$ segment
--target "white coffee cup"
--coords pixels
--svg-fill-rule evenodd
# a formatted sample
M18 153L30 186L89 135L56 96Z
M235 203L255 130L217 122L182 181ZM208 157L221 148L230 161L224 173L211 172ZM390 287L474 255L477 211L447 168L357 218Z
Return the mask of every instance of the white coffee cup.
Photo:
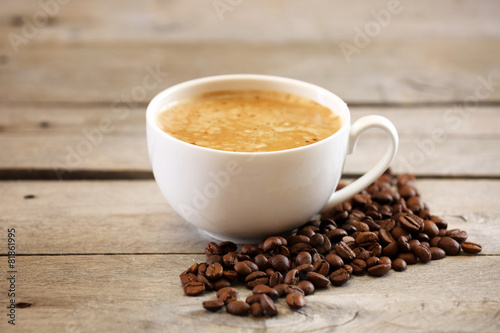
M325 211L348 199L372 183L388 168L396 153L398 144L398 136L394 125L384 117L373 115L363 117L351 125L349 110L345 102L328 90L312 84L288 78L260 75L239 74L208 77L180 83L161 92L149 103L146 114L148 149L154 175L159 188L173 209L191 224L205 231L214 238L242 243L254 242L267 236L288 232L300 226L321 211ZM169 104L182 99L212 91L227 90L245 90L250 89L281 91L298 95L311 99L341 115L343 126L333 135L316 143L297 148L271 152L231 152L202 147L181 141L162 131L157 124L156 117ZM381 128L390 137L388 149L377 164L361 177L342 189L334 192L339 182L347 155L353 152L360 134L369 128Z

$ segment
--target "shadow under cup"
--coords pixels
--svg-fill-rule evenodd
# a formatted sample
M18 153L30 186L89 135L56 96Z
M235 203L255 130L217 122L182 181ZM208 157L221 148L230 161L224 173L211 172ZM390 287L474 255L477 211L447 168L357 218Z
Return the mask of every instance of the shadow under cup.
M265 237L290 231L300 226L322 210L339 182L346 157L349 137L350 114L346 104L337 96L323 88L304 82L286 78L260 75L226 75L199 79L182 83L160 92L147 107L147 138L149 154L155 179L161 191L173 209L187 221L218 239L245 243L258 241ZM342 118L342 127L333 135L321 141L303 147L271 152L231 152L201 147L181 141L162 131L156 123L156 117L169 103L208 92L223 90L250 90L280 91L306 97L332 110Z

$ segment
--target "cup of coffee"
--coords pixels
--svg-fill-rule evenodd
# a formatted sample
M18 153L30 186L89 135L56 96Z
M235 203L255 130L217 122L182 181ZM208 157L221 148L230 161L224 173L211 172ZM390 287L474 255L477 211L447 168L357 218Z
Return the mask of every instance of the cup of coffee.
M328 90L306 82L275 76L240 74L208 77L180 83L161 92L147 106L146 117L148 151L155 179L161 191L170 205L182 218L215 238L243 243L253 242L268 236L292 231L322 211L326 211L351 197L375 181L389 166L397 151L398 137L395 127L388 119L375 115L365 116L351 125L350 112L345 102ZM342 189L335 191L342 174L346 156L354 151L359 135L369 128L380 128L389 136L388 148L377 164L361 177Z

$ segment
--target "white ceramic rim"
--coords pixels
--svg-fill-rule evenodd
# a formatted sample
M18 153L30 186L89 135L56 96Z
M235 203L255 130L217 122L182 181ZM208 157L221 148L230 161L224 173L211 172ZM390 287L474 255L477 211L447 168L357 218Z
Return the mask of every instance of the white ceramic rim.
M155 96L148 105L146 112L146 121L148 126L153 129L159 135L169 139L174 140L180 144L189 146L192 149L197 149L206 150L219 153L232 155L236 154L240 155L283 154L295 151L309 148L313 146L318 147L339 136L345 131L347 131L350 124L350 113L347 104L338 96L326 89L311 83L289 78L277 76L252 74L230 74L228 75L220 75L200 78L187 81L174 85L162 91ZM233 88L230 84L225 88L202 90L205 92L224 90L234 90L253 89L281 91L291 93L311 99L338 114L342 120L342 125L340 129L330 136L320 141L304 146L284 150L264 152L242 152L228 151L194 145L176 138L161 130L156 122L156 115L163 110L168 103L162 102L173 94L178 93L183 90L189 90L197 86L222 84L232 82L241 81L251 81L260 82L265 85L274 84L282 87L287 86L288 90L283 88L269 89L258 88L257 83L255 88ZM330 99L341 108L332 110L332 107L324 104L326 99ZM190 97L197 94L189 94ZM295 90L290 88L295 86ZM314 94L316 98L310 96ZM305 94L306 91L311 94Z

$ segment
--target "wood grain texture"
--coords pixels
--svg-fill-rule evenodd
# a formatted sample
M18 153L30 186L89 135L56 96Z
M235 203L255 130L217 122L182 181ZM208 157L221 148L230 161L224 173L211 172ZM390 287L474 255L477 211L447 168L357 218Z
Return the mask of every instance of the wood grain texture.
M0 120L0 144L2 151L0 158L0 176L6 180L12 177L26 178L41 172L43 177L49 179L69 179L79 174L106 172L120 172L122 178L152 177L146 146L144 108L120 108L118 113L110 107L62 106L15 105L1 104L0 111L4 116ZM363 116L371 114L383 115L393 121L399 133L401 143L393 167L395 172L411 172L423 176L465 176L500 177L500 136L497 130L500 126L499 107L482 107L472 110L463 117L449 107L415 108L394 107L386 108L351 107L353 122ZM364 173L377 161L385 149L386 139L381 132L374 130L363 135L354 154L348 157L345 169L345 174L356 175ZM103 130L102 123L109 124L109 129Z
M229 315L223 311L217 314L209 313L201 307L201 301L215 298L214 292L198 297L184 297L178 276L190 263L203 261L203 255L137 255L85 256L50 256L18 257L18 272L16 301L30 303L30 307L17 309L16 328L26 332L85 332L94 330L110 332L146 331L151 332L177 332L183 330L195 330L199 332L232 331L280 332L285 329L290 332L318 331L323 332L383 331L388 332L412 331L417 332L494 332L500 329L499 318L500 289L491 286L500 272L500 256L461 256L410 266L407 271L400 273L392 271L383 278L354 277L343 287L330 287L307 297L305 308L295 312L288 309L283 299L278 300L279 317L267 319L242 318ZM250 294L245 287L239 287L241 300ZM4 331L8 324L2 319L0 329ZM7 301L2 297L0 304L4 309ZM3 260L0 264L4 270L6 264Z
M479 76L496 83L500 81L499 62L495 55L500 53L500 43L480 40L462 40L433 39L420 41L410 40L388 43L374 43L363 49L349 64L337 43L324 43L302 42L293 44L180 42L161 45L120 44L95 46L61 45L48 46L28 44L25 51L9 57L2 67L2 80L0 84L0 97L1 101L20 102L28 100L34 102L111 102L122 99L124 95L134 96L133 101L147 102L162 89L179 82L200 77L223 74L240 73L269 74L300 79L322 86L336 93L349 103L385 104L389 103L456 102L474 94L477 87L482 85ZM481 92L481 101L500 101L500 90L494 87ZM156 84L152 81L145 85L150 89L142 89L149 68L160 73Z
M211 239L205 234L182 220L164 200L154 181L21 181L21 182L0 182L0 195L3 199L3 203L0 207L0 230L15 227L19 236L18 251L23 254L75 254L96 253L100 254L123 253L203 253L205 246ZM470 240L482 244L484 254L500 254L500 210L497 199L500 195L500 180L437 180L418 180L417 185L425 202L429 205L433 213L444 217L449 223L449 228L459 228L467 231ZM25 199L25 195L34 195L35 199ZM6 254L7 248L1 248L0 253Z

